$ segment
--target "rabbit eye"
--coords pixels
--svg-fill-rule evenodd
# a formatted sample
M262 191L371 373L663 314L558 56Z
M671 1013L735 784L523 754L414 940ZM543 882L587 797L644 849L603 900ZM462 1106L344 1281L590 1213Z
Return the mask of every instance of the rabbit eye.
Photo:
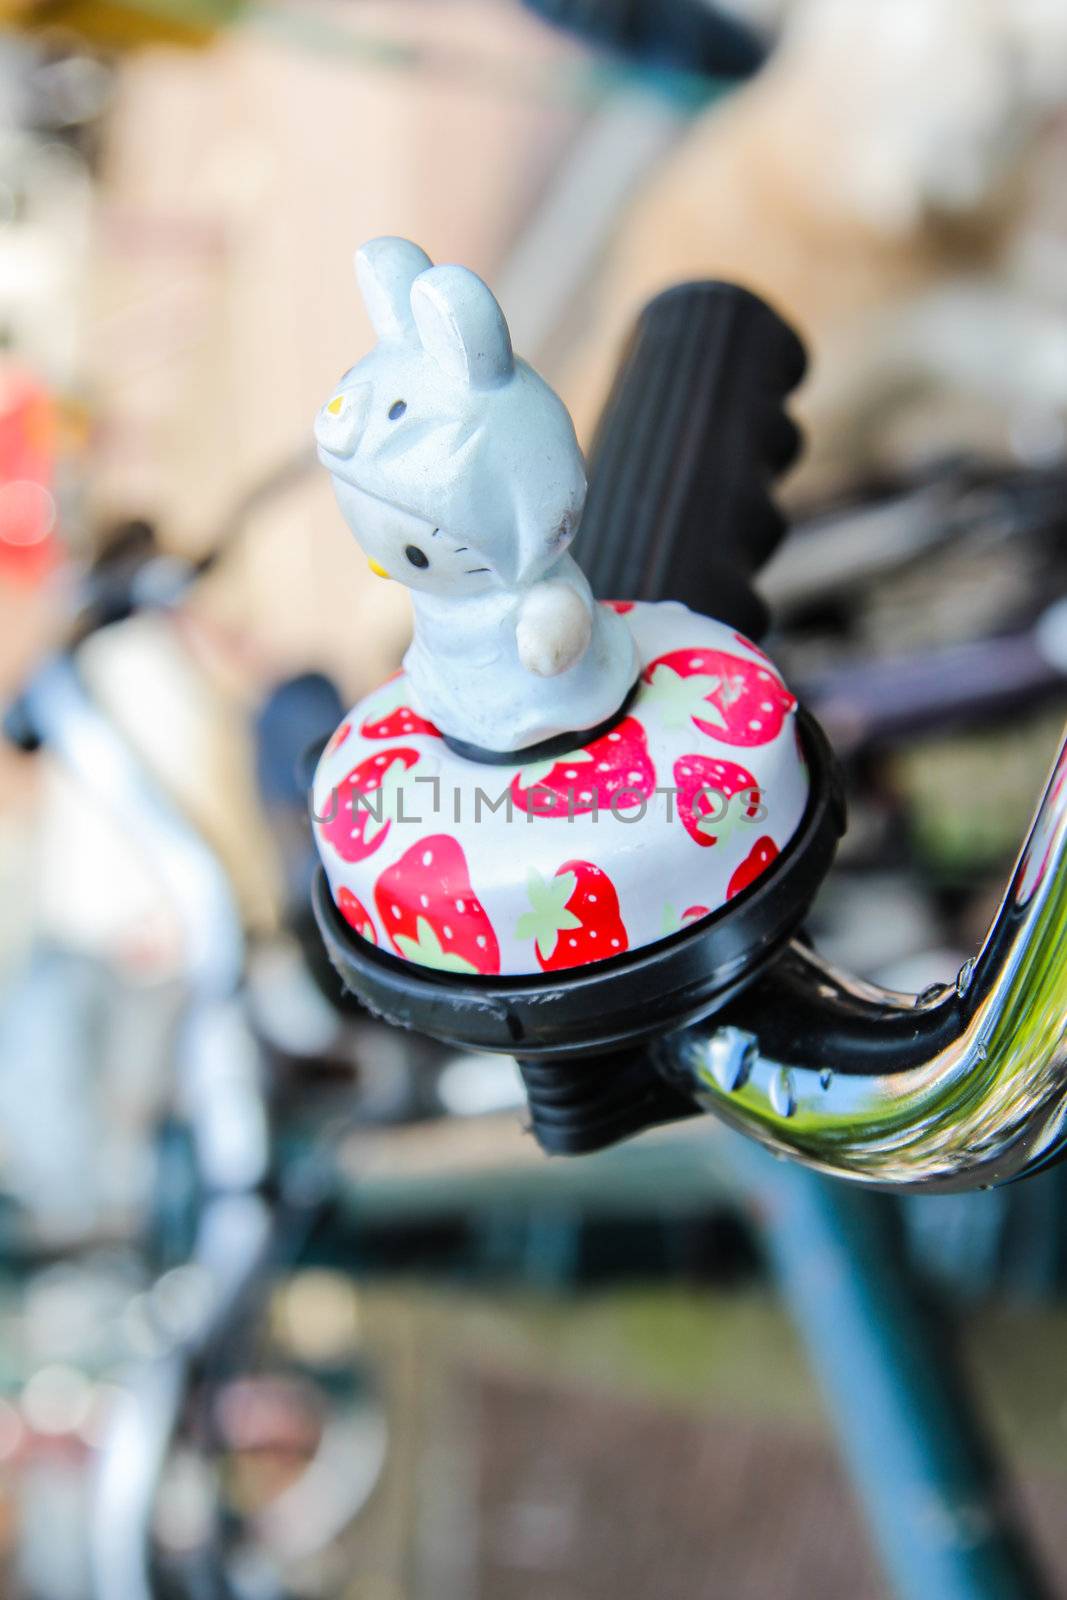
M413 545L408 545L405 550L405 554L406 558L412 566L421 569L428 568L430 564L427 556L421 549Z
M389 409L388 416L389 420L394 421L399 420L405 413L407 408L406 403L402 400L396 400Z

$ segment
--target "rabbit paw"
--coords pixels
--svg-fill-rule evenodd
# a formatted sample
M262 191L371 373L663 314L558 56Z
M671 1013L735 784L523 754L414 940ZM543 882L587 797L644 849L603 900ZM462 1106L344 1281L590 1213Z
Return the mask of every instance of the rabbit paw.
M533 586L522 602L516 632L519 661L527 671L542 677L552 677L566 671L580 659L591 641L592 621L588 607L579 594L568 584L560 582L543 582Z

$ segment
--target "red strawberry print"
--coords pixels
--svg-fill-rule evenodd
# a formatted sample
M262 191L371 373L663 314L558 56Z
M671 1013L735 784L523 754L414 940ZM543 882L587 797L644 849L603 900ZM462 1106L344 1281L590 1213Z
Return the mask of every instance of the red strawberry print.
M630 613L634 608L634 602L625 600L614 600L608 599L601 602L606 607L613 610L620 615Z
M411 748L395 747L371 756L355 767L329 795L320 825L323 836L344 861L353 862L365 859L384 843L396 811L397 791L402 788L407 771L419 761L419 753ZM357 804L357 796L373 796L380 790L382 797L372 802L373 806Z
M378 941L372 920L359 899L347 887L341 886L337 898L337 905L342 915L352 928L363 938L376 945Z
M442 737L435 725L404 703L381 715L377 711L367 717L361 725L360 732L364 737L372 739L391 739L421 734L437 737Z
M685 754L676 761L673 769L679 817L688 833L699 845L709 846L730 833L739 816L753 821L760 813L761 792L753 775L743 767L731 762L695 754Z
M771 863L777 858L779 851L773 840L768 836L763 836L757 840L750 853L734 872L729 882L726 897L728 901L755 882Z
M702 905L693 905L688 907L679 915L673 904L668 903L664 906L661 924L661 935L665 937L677 932L682 928L710 914L709 908Z
M644 677L651 687L642 697L642 705L656 704L667 727L683 727L690 718L699 730L729 745L754 746L768 743L780 733L786 714L796 706L795 699L769 665L715 649L675 650L657 658L645 669Z
M655 769L648 753L646 734L639 720L628 716L608 732L586 746L559 757L528 766L516 773L511 784L511 796L519 808L538 817L568 817L608 808L615 796L618 811L629 810L652 796L656 787Z
M402 957L421 965L445 971L490 974L500 972L499 943L487 914L472 889L467 861L459 842L447 835L432 835L416 843L380 875L373 893L378 912L392 945Z
M753 641L736 631L733 636L735 641L758 657L763 661L770 662L770 657L757 645Z
M543 971L563 970L620 954L628 949L628 939L620 913L618 895L607 873L589 861L571 860L563 863L549 881L531 868L527 886L531 909L518 920L516 938L534 938L537 962Z
M335 731L326 745L323 752L324 756L330 756L343 745L351 733L351 722L345 720Z
M408 701L406 678L401 670L389 678L375 697L375 703L361 725L360 732L365 737L373 739L393 739L417 735L441 736L436 726L412 708Z

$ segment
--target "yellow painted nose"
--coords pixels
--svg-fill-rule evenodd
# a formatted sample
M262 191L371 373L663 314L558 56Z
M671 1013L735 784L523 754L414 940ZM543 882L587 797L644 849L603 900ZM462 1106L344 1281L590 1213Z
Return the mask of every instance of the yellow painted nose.
M386 569L373 559L368 558L368 564L372 572L384 579L390 579L391 575Z

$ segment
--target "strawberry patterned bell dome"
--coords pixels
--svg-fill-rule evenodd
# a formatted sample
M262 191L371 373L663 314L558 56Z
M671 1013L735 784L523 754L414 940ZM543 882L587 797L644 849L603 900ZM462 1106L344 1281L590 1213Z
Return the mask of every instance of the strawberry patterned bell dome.
M471 976L548 974L604 961L654 944L718 911L760 878L798 830L808 801L808 775L796 728L796 703L765 654L733 629L676 603L615 603L633 630L642 663L637 690L613 726L571 749L534 761L474 761L455 753L413 705L403 672L362 700L338 728L321 757L313 788L314 832L334 903L354 933L383 952L424 968Z

